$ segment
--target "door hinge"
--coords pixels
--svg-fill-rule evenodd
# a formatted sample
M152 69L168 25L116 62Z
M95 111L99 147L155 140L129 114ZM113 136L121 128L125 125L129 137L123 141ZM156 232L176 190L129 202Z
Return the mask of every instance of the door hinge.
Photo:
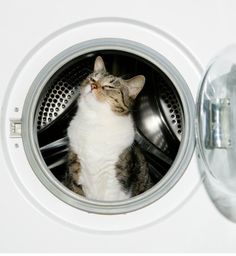
M215 99L208 102L208 114L207 121L208 119L206 130L206 147L210 149L219 148L224 148L226 149L231 147L231 108L230 99L228 98L222 98L218 99Z
M22 124L21 120L10 120L10 137L13 138L21 138L21 130Z

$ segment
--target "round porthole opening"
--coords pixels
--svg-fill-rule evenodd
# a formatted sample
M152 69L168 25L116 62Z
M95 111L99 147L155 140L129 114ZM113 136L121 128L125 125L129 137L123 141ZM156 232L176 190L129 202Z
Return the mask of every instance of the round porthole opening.
M194 141L188 140L186 136L193 130L192 123L193 117L188 109L192 107L192 99L188 97L188 88L178 71L161 55L137 44L131 45L121 42L119 47L112 42L102 45L93 42L91 47L78 46L67 50L51 61L39 74L31 88L26 102L23 121L29 135L23 137L24 145L33 170L45 186L55 195L65 202L75 207L89 212L105 214L117 214L132 211L143 207L157 200L166 194L177 182L185 171L186 163L191 159ZM94 62L97 56L102 56L108 72L112 75L128 79L137 75L144 75L146 79L145 86L136 99L132 114L136 128L135 141L140 147L148 164L150 176L155 184L152 188L139 195L125 200L108 202L90 200L71 191L63 184L68 164L68 153L69 143L67 133L67 128L78 110L77 101L79 94L79 89L83 81L93 70Z

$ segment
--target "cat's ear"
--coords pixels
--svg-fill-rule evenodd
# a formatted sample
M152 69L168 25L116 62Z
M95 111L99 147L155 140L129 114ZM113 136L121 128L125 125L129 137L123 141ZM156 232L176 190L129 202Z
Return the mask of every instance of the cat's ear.
M129 96L130 97L133 99L135 99L139 93L142 89L145 83L145 77L143 75L139 75L137 76L136 76L128 80L126 80L127 84L128 84Z
M98 56L95 61L94 66L94 71L97 72L106 72L106 70L104 62L102 58L103 57Z

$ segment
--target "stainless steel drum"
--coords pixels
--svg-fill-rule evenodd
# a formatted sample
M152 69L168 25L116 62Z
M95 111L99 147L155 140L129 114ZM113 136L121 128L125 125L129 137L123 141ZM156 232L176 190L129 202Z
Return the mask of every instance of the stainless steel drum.
M71 120L76 111L76 100L79 95L79 87L84 78L92 71L94 61L96 56L99 55L103 57L108 71L114 75L121 76L126 79L138 74L143 74L146 78L146 84L137 99L133 111L133 115L137 129L136 134L136 140L141 146L150 167L151 173L157 182L166 174L177 154L184 126L184 116L181 103L177 92L174 85L168 77L157 67L148 61L131 53L115 50L103 50L80 56L72 60L59 69L49 80L46 84L38 102L38 106L35 115L35 125L37 129L39 147L42 155L48 167L59 180L62 180L66 169L66 156L68 148L68 143L66 131Z

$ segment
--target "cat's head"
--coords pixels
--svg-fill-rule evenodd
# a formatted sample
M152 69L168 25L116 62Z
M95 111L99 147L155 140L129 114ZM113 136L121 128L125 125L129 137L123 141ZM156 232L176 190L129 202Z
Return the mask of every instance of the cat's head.
M83 82L81 86L81 96L83 97L92 98L101 103L105 103L110 105L112 111L119 115L125 115L129 113L136 97L142 89L144 85L145 81L145 77L141 75L136 76L128 80L123 79L112 75L107 72L102 58L100 56L96 58L94 65L94 70Z

